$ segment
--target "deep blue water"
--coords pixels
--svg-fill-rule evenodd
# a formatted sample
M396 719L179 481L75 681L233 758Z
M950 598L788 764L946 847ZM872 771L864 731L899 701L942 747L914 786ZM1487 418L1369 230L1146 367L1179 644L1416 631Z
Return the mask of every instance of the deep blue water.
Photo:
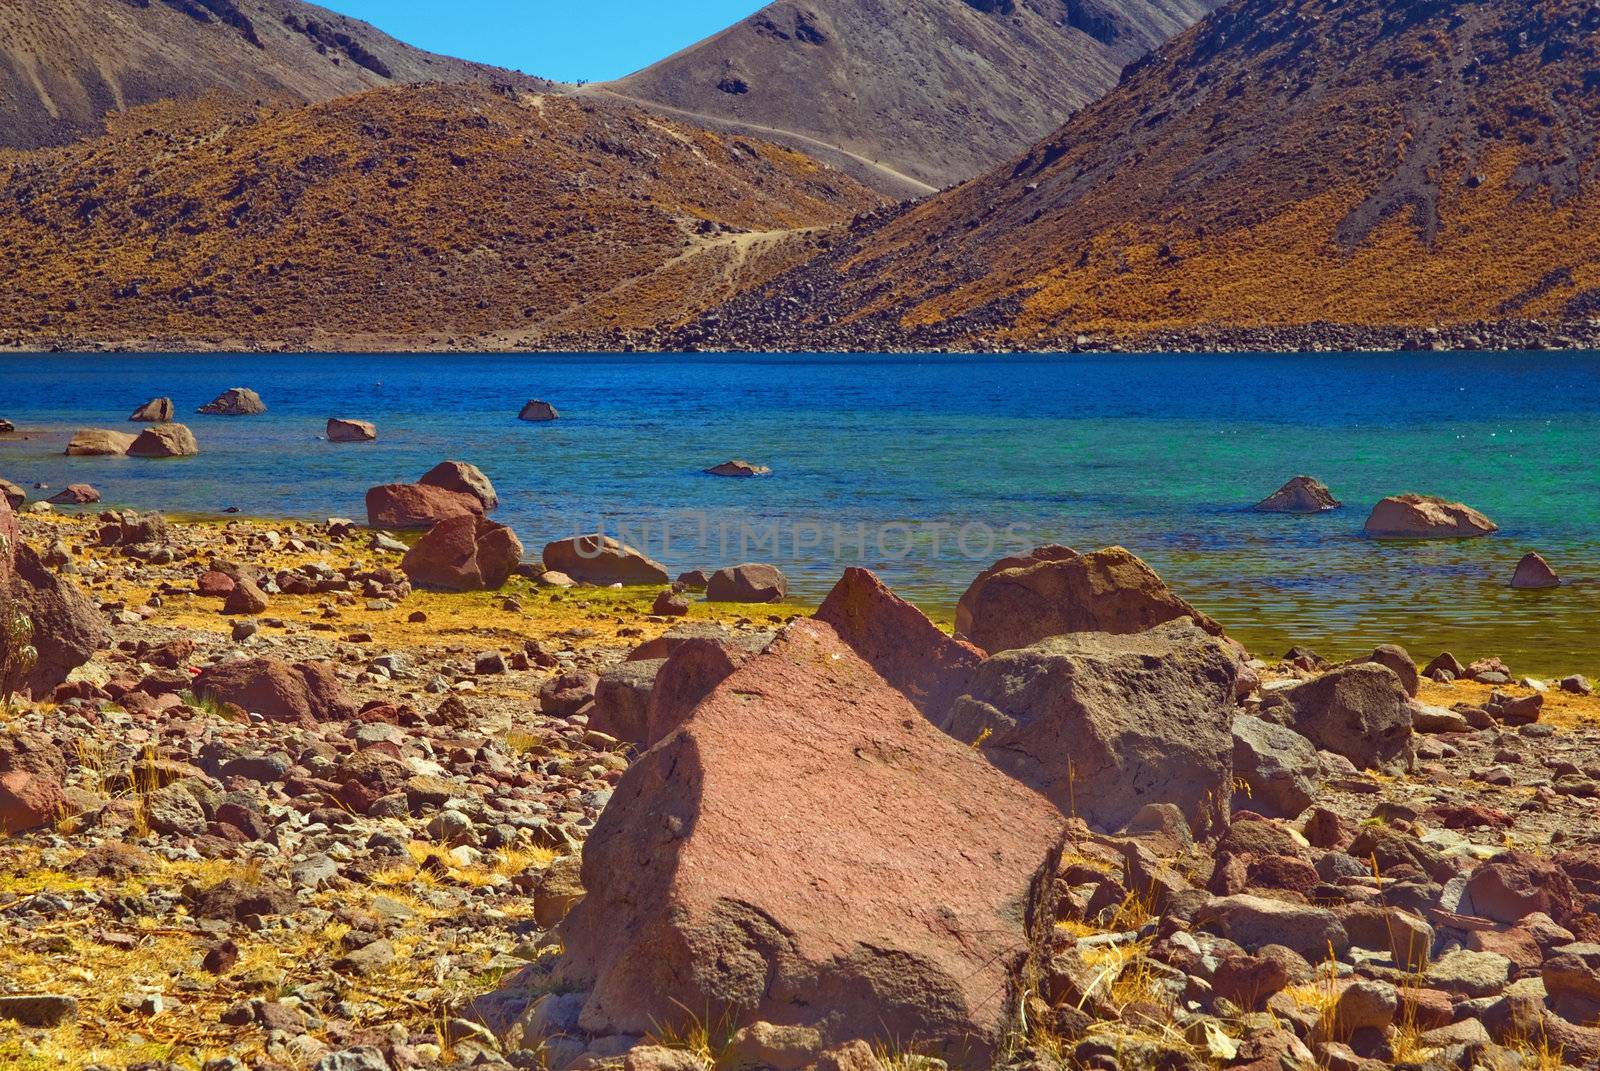
M1119 542L1149 560L1177 589L1264 650L1299 639L1338 655L1396 638L1428 655L1448 644L1463 656L1502 652L1539 671L1595 669L1600 540L1600 355L930 357L0 356L0 411L25 433L0 441L0 475L24 485L92 482L113 503L176 511L304 517L359 516L368 485L414 479L444 457L472 461L492 476L504 503L498 514L532 548L580 529L620 528L675 570L753 559L777 561L802 595L819 596L847 564L867 564L930 609L947 609L983 563L1021 545L1051 540L1086 549ZM1384 495L1412 490L1468 501L1503 525L1499 536L1465 544L1387 544L1360 538L1365 512ZM75 427L129 429L127 414L153 395L172 396L204 453L184 461L67 458L60 454ZM1302 471L1325 479L1348 507L1316 519L1258 516L1247 507ZM1525 550L1540 549L1574 585L1543 595L1510 592L1505 583ZM272 411L255 419L196 416L192 410L232 385L257 388ZM381 430L376 445L333 445L320 440L327 416L373 419ZM773 467L770 478L725 481L700 470L736 456ZM563 412L557 424L533 425L514 419L527 398L547 398Z

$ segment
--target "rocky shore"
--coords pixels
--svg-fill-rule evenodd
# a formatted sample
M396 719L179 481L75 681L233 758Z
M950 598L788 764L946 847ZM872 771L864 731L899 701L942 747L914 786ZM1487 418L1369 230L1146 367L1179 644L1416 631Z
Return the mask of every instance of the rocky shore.
M32 616L32 633L0 641L0 676L20 693L0 713L0 1066L375 1071L433 1067L890 1069L983 1068L1545 1068L1592 1065L1600 1043L1600 706L1585 679L1527 680L1482 651L1415 659L1391 645L1342 666L1303 648L1254 658L1128 552L1046 548L986 569L963 600L955 639L863 570L850 570L819 608L702 602L683 586L592 587L519 568L497 590L435 591L413 583L406 544L354 524L175 523L151 514L11 513L0 503L0 594ZM494 527L471 512L435 526ZM745 566L733 590L769 579Z

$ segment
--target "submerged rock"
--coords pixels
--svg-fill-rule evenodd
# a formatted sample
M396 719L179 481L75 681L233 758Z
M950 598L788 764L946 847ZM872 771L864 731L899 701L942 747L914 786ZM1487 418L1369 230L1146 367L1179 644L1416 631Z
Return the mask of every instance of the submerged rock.
M773 565L746 563L738 566L720 569L709 578L706 590L707 601L738 603L764 603L779 602L787 597L787 581L782 571Z
M533 422L547 422L559 419L559 413L553 405L545 401L539 400L530 400L524 406L519 414L519 420Z
M714 1021L731 1030L762 1021L813 1028L825 1046L861 1039L929 1051L963 1066L988 1066L1010 1021L1011 979L1032 944L1027 922L1049 919L1037 906L1037 876L1057 848L1062 818L1043 798L991 767L973 750L939 733L824 623L806 620L791 624L766 652L749 660L701 701L681 727L627 770L582 852L584 896L562 925L564 952L556 981L580 991L575 1027L590 1034L651 1033Z
M745 478L766 475L770 475L772 470L768 467L753 464L747 461L734 459L704 470L706 474L723 477Z
M1175 619L1190 618L1212 635L1222 635L1222 627L1171 592L1150 566L1123 548L1114 547L1083 555L1061 546L1045 546L1023 556L1004 559L981 573L963 596L957 608L956 633L991 653L1026 647L1048 637L1079 632L1138 633Z
M92 504L101 501L101 493L89 484L73 484L47 499L53 504L74 505Z
M1479 511L1460 503L1452 503L1440 498L1415 494L1406 494L1385 499L1374 508L1367 521L1364 530L1366 535L1379 538L1422 539L1447 539L1477 537L1491 534L1499 530L1497 525Z
M1319 480L1308 476L1296 476L1271 496L1256 505L1255 510L1262 512L1309 514L1329 511L1340 508L1341 504L1332 494L1329 488Z
M65 451L67 456L117 456L125 454L136 439L135 435L100 429L81 429L74 434Z
M199 453L198 445L190 429L181 424L169 423L150 427L140 434L127 450L128 456L148 458L170 458L194 456Z
M239 416L265 413L267 408L257 393L251 389L235 387L226 391L210 403L197 409L200 414Z
M1513 588L1527 590L1547 589L1561 586L1562 581L1545 559L1537 552L1530 552L1519 562L1511 582Z
M330 418L326 425L326 438L331 443L373 442L377 440L377 428L372 422L338 418Z
M159 397L149 401L134 411L129 418L129 422L142 423L163 423L173 420L175 413L174 403L171 398Z

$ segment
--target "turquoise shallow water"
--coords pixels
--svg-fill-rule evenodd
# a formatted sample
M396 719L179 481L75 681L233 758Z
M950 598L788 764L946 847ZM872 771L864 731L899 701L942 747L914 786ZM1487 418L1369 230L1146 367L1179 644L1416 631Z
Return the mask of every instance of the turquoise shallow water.
M1267 654L1298 641L1337 656L1396 639L1424 658L1447 646L1464 657L1498 652L1531 673L1600 669L1600 355L1398 355L1345 356L852 357L70 356L0 358L0 412L25 434L0 440L0 475L22 484L92 482L111 503L179 511L306 517L362 516L362 492L374 483L414 479L446 456L473 461L491 475L505 503L498 514L530 547L602 523L635 539L675 570L765 559L782 564L801 596L820 596L846 565L867 564L933 612L947 611L982 564L1021 545L1052 540L1085 549L1119 542L1149 560L1174 587ZM1504 531L1489 540L1442 544L1381 544L1359 536L1366 512L1381 496L1411 490L1465 500L1495 517ZM164 462L60 456L74 427L127 428L127 413L153 395L171 395L205 451L199 458ZM1313 519L1256 515L1249 506L1301 471L1325 479L1347 507ZM1517 593L1506 586L1515 562L1528 549L1541 550L1572 584L1554 593ZM256 419L195 416L193 408L238 384L259 389L272 412ZM327 416L375 420L381 442L356 447L319 441ZM718 480L700 470L734 456L772 466L771 478ZM517 422L516 411L531 396L555 402L564 418L551 426Z

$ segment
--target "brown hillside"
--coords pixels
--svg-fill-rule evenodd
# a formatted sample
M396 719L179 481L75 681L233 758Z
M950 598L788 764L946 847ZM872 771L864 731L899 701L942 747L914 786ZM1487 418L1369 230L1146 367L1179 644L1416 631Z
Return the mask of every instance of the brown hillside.
M535 85L536 79L428 53L403 44L364 23L294 0L0 0L0 146L27 148L68 143L84 133L98 133L104 115L164 99L197 97L209 91L310 102L395 83L493 81Z
M897 196L922 195L981 173L1057 128L1065 118L1115 85L1124 65L1186 28L1217 4L1215 0L828 0L779 0L748 19L652 67L597 89L654 104L695 122L742 131L795 146Z
M880 201L848 177L791 150L684 126L633 109L566 97L436 85L376 90L318 105L235 114L220 102L184 111L185 126L167 126L175 107L131 117L102 139L62 149L0 157L0 338L29 342L82 339L125 344L168 340L186 346L268 343L327 347L433 345L455 338L501 347L544 334L676 321L796 262L817 239L807 229L831 226Z
M969 319L972 334L1032 345L1085 332L1135 333L1162 328L1338 323L1363 325L1453 323L1506 317L1579 319L1600 311L1600 206L1593 186L1600 101L1600 9L1584 0L1238 0L1136 68L1120 87L1023 158L907 212L863 239L838 272L809 272L817 314L914 326Z

